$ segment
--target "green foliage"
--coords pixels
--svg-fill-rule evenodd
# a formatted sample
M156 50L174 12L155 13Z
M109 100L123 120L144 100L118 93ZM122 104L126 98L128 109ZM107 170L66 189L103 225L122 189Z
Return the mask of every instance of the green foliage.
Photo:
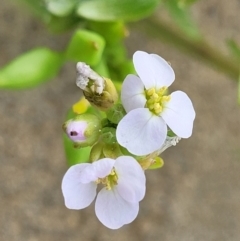
M88 28L104 37L105 40L107 45L113 45L124 39L126 37L127 31L125 25L122 21L106 22L88 21Z
M160 0L136 0L132 1L126 0L89 0L87 1L81 1L77 8L77 14L82 17L90 20L101 21L106 21L125 20L123 21L137 20L146 16L150 14L155 8L158 4Z
M190 16L188 9L184 4L182 3L187 1L171 0L165 0L164 3L165 6L168 10L172 17L176 23L189 37L194 38L199 38L200 36L200 34L197 27L194 23Z
M96 33L90 31L84 30L80 30L76 31L71 40L67 48L66 53L66 59L78 62L78 61L85 62L90 65L95 65L99 63L102 57L102 55L105 45L105 41L101 36Z
M64 147L67 160L68 167L79 163L84 163L89 162L89 157L91 149L91 147L78 148L74 148L73 143L66 135L65 133L64 136Z
M186 7L196 2L198 0L178 0L178 2L179 6Z
M63 17L67 16L72 13L76 4L76 0L45 0L46 4L46 7L49 12L50 12L54 15L61 17Z
M231 53L234 57L238 59L239 63L240 61L240 47L233 39L229 39L228 41L227 39L227 44Z
M240 106L240 76L239 74L238 85L238 103Z
M0 88L13 89L18 89L32 87L36 86L51 79L56 76L61 67L63 63L63 54L55 52L47 48L38 48L30 51L18 57L4 67L4 68L0 69Z

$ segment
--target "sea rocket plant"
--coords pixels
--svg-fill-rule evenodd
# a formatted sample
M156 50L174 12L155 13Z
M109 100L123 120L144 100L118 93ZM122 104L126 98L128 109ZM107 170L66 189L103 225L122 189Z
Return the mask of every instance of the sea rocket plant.
M109 158L105 158L91 164L87 163L79 164L70 167L63 179L62 184L62 189L66 206L71 209L82 209L90 205L96 196L96 189L98 184L105 186L98 194L95 206L95 211L98 218L106 227L113 229L117 229L124 225L133 221L137 216L139 209L139 203L143 198L145 194L145 182L146 182L144 173L141 167L133 157L127 156L123 156L114 160Z
M78 164L71 166L66 173L62 182L62 190L66 206L70 209L82 209L90 205L96 197L95 211L98 218L105 226L111 229L117 229L133 221L137 216L139 209L139 203L145 195L146 182L144 171L148 169L155 169L163 166L163 160L159 155L168 148L177 144L181 138L191 137L195 112L191 100L183 91L176 91L169 95L167 90L176 77L170 65L158 55L137 51L133 57L134 66L138 76L130 74L124 80L121 92L121 103L118 103L118 94L114 85L110 79L100 76L84 63L77 63L77 86L82 90L85 97L93 107L89 113L79 114L80 106L73 105L78 113L64 124L63 129L76 148L92 147L88 153L88 164L81 159ZM104 186L97 195L97 185ZM85 103L83 100L78 103Z
M128 151L135 155L147 155L161 148L167 136L167 126L178 136L184 138L190 137L192 133L193 123L195 116L195 112L191 101L187 95L181 91L174 91L171 95L167 95L167 88L171 85L175 78L174 72L170 65L163 59L157 55L153 54L149 54L138 50L134 55L133 58L134 65L139 77L134 75L128 75L124 81L122 86L121 99L127 114L119 123L116 134L118 143L128 149Z

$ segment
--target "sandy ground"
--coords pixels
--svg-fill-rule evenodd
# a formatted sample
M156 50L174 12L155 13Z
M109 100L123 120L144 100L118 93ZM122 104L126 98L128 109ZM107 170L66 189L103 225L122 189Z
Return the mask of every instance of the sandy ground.
M180 89L188 93L194 104L197 115L193 135L190 139L181 141L179 145L166 151L163 156L165 163L164 169L147 172L147 193L140 205L140 213L134 222L116 231L108 230L95 217L93 205L83 211L71 211L65 208L60 188L62 176L67 169L61 138L61 127L66 111L79 97L80 93L75 84L75 66L70 63L65 65L58 77L46 84L35 89L19 91L0 91L0 108L1 112L0 127L0 241L64 241L68 240L75 241L120 241L124 240L141 241L155 240L170 241L240 241L240 184L239 180L240 166L240 108L236 102L236 83L216 71L139 31L135 27L126 43L130 54L139 49L157 53L170 61L176 73L176 80L171 90ZM40 45L60 49L64 47L70 35L54 36L48 33L45 28L26 12L9 1L1 0L0 15L0 66L27 50ZM193 15L202 31L212 43L225 51L223 41L232 36L240 41L240 29L239 18L240 4L239 0L225 1L210 0L197 3L192 9Z

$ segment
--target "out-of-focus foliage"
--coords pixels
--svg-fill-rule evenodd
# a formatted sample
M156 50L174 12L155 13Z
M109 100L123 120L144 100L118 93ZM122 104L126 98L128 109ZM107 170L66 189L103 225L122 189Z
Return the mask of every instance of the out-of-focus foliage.
M138 20L151 14L158 5L160 0L135 0L133 1L125 0L69 0L20 0L25 3L26 3L33 13L37 16L52 30L57 32L66 30L78 23L86 20L105 21L116 21L120 20L125 21L133 21Z
M157 0L136 0L132 1L126 0L89 0L87 1L80 1L77 10L77 14L82 17L88 19L98 21L112 21L121 20L128 21L137 20L150 14L154 10L157 5L159 1Z
M79 30L74 33L74 34L71 40L70 41L66 51L66 57L68 60L85 62L90 65L94 66L100 62L105 45L105 41L104 38L96 33L90 31L84 30Z
M46 48L37 48L22 55L18 57L0 70L0 88L15 89L25 88L29 87L33 87L41 83L49 80L56 76L60 69L62 65L63 61L63 53L58 53Z
M227 39L227 44L231 53L235 58L236 56L236 58L239 62L240 65L240 47L233 39L229 39L228 41Z
M192 38L199 38L200 36L200 34L196 25L192 19L191 18L188 7L189 7L190 3L194 2L194 0L184 0L186 1L180 0L164 0L163 2L165 7L166 7L177 25L184 31L184 33L188 35Z
M240 76L239 74L238 87L238 103L240 106Z

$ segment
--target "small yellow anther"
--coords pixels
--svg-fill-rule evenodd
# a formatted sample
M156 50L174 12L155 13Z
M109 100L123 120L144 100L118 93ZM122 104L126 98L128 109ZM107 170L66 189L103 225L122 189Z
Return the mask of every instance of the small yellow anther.
M155 93L150 97L155 100L159 97L157 93Z
M151 88L147 90L147 95L150 96L154 94L155 92L155 88Z
M171 99L171 98L170 94L169 96L164 96L162 97L162 101L167 102Z

